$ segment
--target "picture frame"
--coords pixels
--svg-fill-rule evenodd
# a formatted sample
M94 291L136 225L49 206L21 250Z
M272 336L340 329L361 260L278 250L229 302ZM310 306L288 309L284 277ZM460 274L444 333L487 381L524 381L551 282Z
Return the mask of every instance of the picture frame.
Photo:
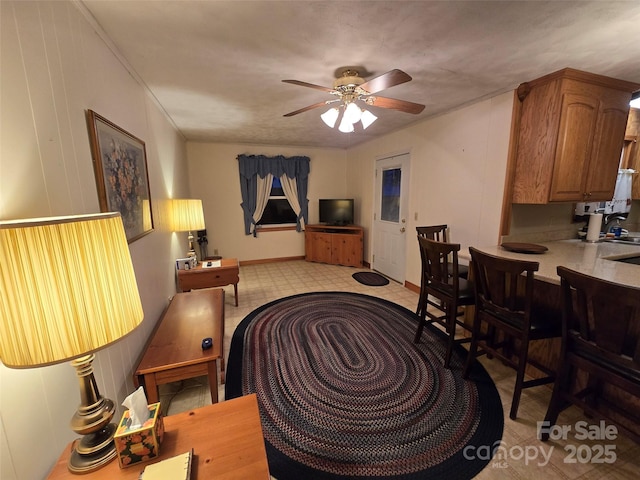
M133 242L153 231L153 222L145 143L92 110L87 110L87 118L93 163L101 212L110 212L117 211L121 213L128 244Z

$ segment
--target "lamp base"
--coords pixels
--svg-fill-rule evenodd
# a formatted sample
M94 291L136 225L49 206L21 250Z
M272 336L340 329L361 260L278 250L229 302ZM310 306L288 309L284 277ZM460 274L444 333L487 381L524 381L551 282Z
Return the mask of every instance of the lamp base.
M104 448L93 453L85 454L80 454L75 445L68 462L68 469L71 473L78 474L86 474L92 472L101 468L116 458L117 454L112 437L111 440ZM113 431L115 431L115 424L111 424L113 427Z
M194 248L194 238L191 231L189 231L188 238L189 246L189 250L187 253L187 257L194 257L196 265L197 265L197 255Z
M74 449L81 455L91 455L103 450L113 444L113 437L116 431L117 427L115 423L111 423L96 432L91 433L84 436L74 445Z
M83 437L74 443L73 450L68 463L68 468L71 473L78 474L85 474L97 470L116 458L117 454L113 439L117 426L110 422L116 409L113 401L100 395L93 372L92 363L95 355L91 354L72 360L71 365L75 368L79 383L81 398L81 402L71 421L71 428L78 434Z

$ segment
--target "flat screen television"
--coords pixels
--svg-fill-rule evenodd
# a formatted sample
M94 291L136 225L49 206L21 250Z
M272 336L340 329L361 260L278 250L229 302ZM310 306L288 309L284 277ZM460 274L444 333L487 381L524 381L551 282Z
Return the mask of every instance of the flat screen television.
M354 222L354 199L319 199L319 222L329 225L336 226L352 225Z

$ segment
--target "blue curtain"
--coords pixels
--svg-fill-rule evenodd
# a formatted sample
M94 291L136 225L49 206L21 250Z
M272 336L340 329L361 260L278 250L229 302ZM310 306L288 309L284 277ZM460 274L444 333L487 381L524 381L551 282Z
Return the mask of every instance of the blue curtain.
M241 205L244 215L245 235L251 235L251 225L254 224L253 215L256 209L256 202L257 176L263 178L269 173L279 178L285 173L287 177L296 179L298 194L298 199L301 209L300 215L298 216L296 230L301 232L301 218L308 224L308 201L307 197L308 179L310 168L310 158L305 156L287 157L281 156L269 157L262 155L238 155L241 192L243 202Z

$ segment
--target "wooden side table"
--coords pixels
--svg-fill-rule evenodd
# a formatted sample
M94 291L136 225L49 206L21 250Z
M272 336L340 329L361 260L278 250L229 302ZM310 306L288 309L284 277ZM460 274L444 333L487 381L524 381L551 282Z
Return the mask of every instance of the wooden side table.
M185 452L193 448L194 456L191 480L206 480L211 479L222 480L241 479L266 480L270 478L256 395L252 394L170 416L164 417L165 433L158 458L123 469L119 468L118 461L114 460L102 468L86 476L92 480L137 480L141 472L146 466ZM71 474L66 468L73 441L65 449L48 477L49 480L58 480L79 479L78 475Z
M164 384L208 374L212 401L215 404L218 400L217 359L221 361L221 382L224 383L224 357L223 353L224 323L224 290L217 288L176 294L165 311L146 347L134 375L134 382L136 386L144 384L148 403L158 402L158 386ZM202 350L202 339L210 336L213 341L212 348Z
M187 270L178 270L178 288L184 292L194 289L199 289L215 287L222 287L230 284L234 285L235 306L238 306L238 290L237 288L239 280L239 264L236 258L219 259L220 266L216 267L205 267L207 261L201 262L193 269Z

